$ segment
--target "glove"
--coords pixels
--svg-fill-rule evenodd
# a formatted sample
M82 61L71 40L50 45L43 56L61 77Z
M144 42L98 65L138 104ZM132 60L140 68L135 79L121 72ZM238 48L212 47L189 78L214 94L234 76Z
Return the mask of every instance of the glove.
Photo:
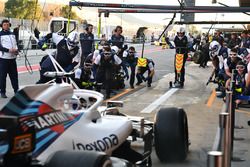
M38 45L39 48L44 51L45 50L46 50L48 46L47 46L45 38L43 38L39 40Z
M124 45L123 49L126 50L128 49L128 45Z
M39 39L39 36L40 32L36 27L34 30L34 34L37 39Z

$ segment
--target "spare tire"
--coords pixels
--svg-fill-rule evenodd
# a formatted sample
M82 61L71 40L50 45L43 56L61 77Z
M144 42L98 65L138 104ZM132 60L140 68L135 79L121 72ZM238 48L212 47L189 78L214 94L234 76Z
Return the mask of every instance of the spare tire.
M193 62L197 64L200 64L202 59L203 54L202 51L198 50L196 51L195 52L192 58Z
M109 156L104 153L100 152L86 151L71 151L61 150L63 151L58 151L53 154L48 158L46 164L45 162L45 167L108 167L112 166L112 163L109 157Z
M184 110L179 108L163 108L157 113L156 117L156 121L154 126L155 134L154 132L155 147L156 153L160 161L164 162L173 161L182 161L186 159L188 151L189 144L188 133L188 125L187 118L186 114Z

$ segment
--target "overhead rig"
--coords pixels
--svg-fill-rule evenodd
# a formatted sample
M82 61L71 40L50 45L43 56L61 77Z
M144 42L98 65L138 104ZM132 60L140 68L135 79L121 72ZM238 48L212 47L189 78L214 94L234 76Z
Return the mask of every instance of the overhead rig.
M182 21L177 21L174 23L179 25L186 24L250 24L250 21L196 21L192 22Z
M223 11L216 11L216 12L213 10L199 10L197 11L198 10L194 10L188 9L190 10L185 9L183 10L181 9L173 10L151 9L118 9L104 8L100 8L102 9L98 9L98 13L226 13ZM240 13L242 13L241 11Z
M154 5L134 4L129 4L109 3L100 3L84 2L74 1L70 1L68 6L87 7L106 8L119 8L138 9L144 9L144 10L148 9L168 11L177 11L176 13L180 12L180 13L192 11L194 13L235 13L250 12L250 7L231 7L211 6L182 6L181 10L180 7L181 6L159 5Z
M180 14L187 13L240 13L249 14L246 12L250 12L250 7L240 7L218 6L185 6L180 3L181 4L177 6L165 5L152 5L136 4L132 4L110 3L101 3L85 2L81 2L73 0L69 1L69 6L71 7L75 6L79 8L80 7L92 7L99 8L98 10L99 18L98 33L98 37L100 37L101 17L102 13L104 13L104 17L109 17L110 12L111 13L174 13L173 17L160 36L158 40L162 37L162 36L172 24L176 24L180 25L187 24L213 24L211 25L218 24L249 24L250 22L250 21L196 21L192 22L182 21L174 21L175 18L177 13L182 13Z

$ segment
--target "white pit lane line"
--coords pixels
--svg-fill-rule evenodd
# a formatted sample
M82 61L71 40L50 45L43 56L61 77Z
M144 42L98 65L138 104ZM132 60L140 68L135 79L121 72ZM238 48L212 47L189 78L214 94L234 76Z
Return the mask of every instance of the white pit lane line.
M170 97L178 90L180 89L178 88L172 88L163 95L148 106L139 113L151 113L153 111L164 102Z

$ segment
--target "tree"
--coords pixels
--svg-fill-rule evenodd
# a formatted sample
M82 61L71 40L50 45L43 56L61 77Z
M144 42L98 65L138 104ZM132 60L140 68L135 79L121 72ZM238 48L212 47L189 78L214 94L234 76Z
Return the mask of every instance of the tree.
M63 6L60 10L60 15L65 18L68 18L70 10L70 7L67 5ZM72 19L79 20L79 18L76 13L71 10L71 13L70 18Z
M39 18L41 12L41 8L40 7L38 3L37 5L37 0L8 0L5 4L5 9L4 13L5 17L17 18L20 19L38 19L38 16ZM36 14L35 18L34 17L35 13Z
M193 35L194 34L198 34L199 32L197 29L197 27L193 25L192 25L188 27L188 31Z

